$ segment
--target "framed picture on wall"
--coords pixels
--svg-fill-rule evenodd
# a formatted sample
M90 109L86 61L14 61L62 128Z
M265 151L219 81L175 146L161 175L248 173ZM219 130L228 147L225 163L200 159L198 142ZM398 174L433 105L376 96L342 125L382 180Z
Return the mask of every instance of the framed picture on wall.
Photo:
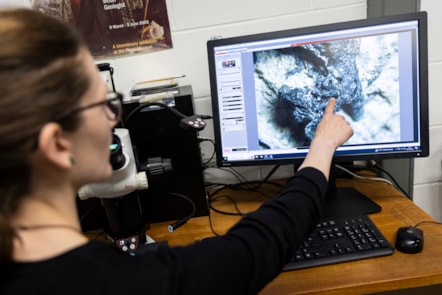
M172 48L172 42L166 4L166 0L32 0L31 4L32 8L43 13L73 24L78 28L83 35L94 57L101 58L139 53L147 53Z

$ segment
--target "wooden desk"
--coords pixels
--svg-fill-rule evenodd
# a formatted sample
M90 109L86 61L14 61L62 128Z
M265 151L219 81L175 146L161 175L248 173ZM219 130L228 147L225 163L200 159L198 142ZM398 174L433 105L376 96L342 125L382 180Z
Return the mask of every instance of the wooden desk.
M424 250L418 254L404 254L397 251L390 256L287 272L283 272L259 294L369 294L373 293L400 294L408 294L412 291L416 294L435 294L435 289L439 290L437 294L442 294L442 263L442 225L429 224L420 227L424 232ZM373 181L338 179L338 186L353 186L360 191L382 206L382 211L369 216L389 241L394 245L396 232L399 227L413 225L419 222L433 219L398 191L394 188L385 183ZM147 233L156 241L167 240L171 246L187 244L213 235L209 225L209 217L194 218L173 233L167 231L168 222L153 224ZM229 192L239 201L239 209L245 212L255 209L266 198L261 194L246 192ZM211 211L213 228L218 233L223 233L240 218L235 216L222 215ZM219 208L235 212L233 205L227 199L213 205ZM274 195L278 190L277 186L268 187L267 192ZM419 288L405 291L408 288Z

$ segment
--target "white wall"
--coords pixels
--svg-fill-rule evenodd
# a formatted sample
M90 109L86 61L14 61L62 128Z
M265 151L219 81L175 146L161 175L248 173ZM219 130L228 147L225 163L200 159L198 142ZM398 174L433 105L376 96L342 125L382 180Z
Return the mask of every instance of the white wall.
M421 10L428 11L429 25L429 94L430 100L429 104L430 112L430 156L427 158L415 160L414 179L414 202L439 221L442 221L442 99L442 80L442 40L440 37L440 29L442 26L442 2L438 0L421 0Z
M30 1L28 0L0 0L0 8L3 7L16 7L14 6L21 7L29 7L30 5Z

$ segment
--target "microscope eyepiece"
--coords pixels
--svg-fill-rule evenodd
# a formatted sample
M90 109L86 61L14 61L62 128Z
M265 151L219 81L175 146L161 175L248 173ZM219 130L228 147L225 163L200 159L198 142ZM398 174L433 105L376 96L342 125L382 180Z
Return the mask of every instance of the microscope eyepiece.
M109 148L111 152L110 157L110 162L112 166L113 170L117 170L124 166L125 162L125 158L124 156L120 138L115 134L113 134L113 141Z

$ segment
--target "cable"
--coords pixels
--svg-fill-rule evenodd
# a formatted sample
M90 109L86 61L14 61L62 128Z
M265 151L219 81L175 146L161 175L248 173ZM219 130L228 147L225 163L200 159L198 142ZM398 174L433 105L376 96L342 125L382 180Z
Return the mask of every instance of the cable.
M196 206L192 199L182 194L171 192L156 192L158 193L172 196L181 198L187 201L191 204L192 208L192 210L191 214L183 218L168 226L168 231L171 232L172 232L177 229L183 225L191 218L195 215L196 211Z
M198 136L198 140L201 142L205 141L209 141L214 144L215 142L213 139L213 138L208 137Z
M203 163L202 162L203 169L208 167L205 166L207 165L212 161L216 154L215 146L215 142L212 138L206 137L198 137L198 142L200 143L204 142L208 142L212 143L213 147L212 153L210 157Z
M212 221L210 213L209 214L208 216L209 220L209 226L212 232L215 236L220 236L220 234L219 234L214 230Z
M211 166L213 167L206 167L206 169L213 168L211 169L216 169L227 172L231 173L237 180L239 182L245 182L247 181L239 172L232 168L231 167L227 168L222 168L215 166Z
M356 178L363 180L369 180L385 182L390 185L393 186L394 186L393 183L388 180L384 178L374 177L364 177L352 172L349 170L340 165L336 164L335 163L335 167L351 175Z
M279 169L280 165L275 165L269 172L266 176L258 185L255 189L256 190L258 190L260 186L262 186L263 183L267 183L268 179Z
M227 168L229 169L223 168L218 168L225 171L230 170L233 175L235 175L238 181L246 183L248 182L246 178L239 172L234 168L232 167Z
M240 216L244 216L247 214L242 213L239 208L238 205L238 203L231 197L227 195L219 195L221 196L213 197L211 200L209 204L210 209L218 213L226 215ZM237 212L230 212L224 211L217 209L212 206L213 201L220 199L221 198L225 198L232 202L236 211Z
M208 216L209 220L209 225L212 232L215 236L220 236L220 234L216 232L214 228L213 227L213 222L211 214L211 210L220 214L236 216L245 216L245 214L241 212L236 201L231 197L227 195L220 195L222 196L215 197L210 200L208 200L209 206L209 212ZM220 198L226 198L232 202L237 212L228 212L217 209L212 206L212 202Z
M209 209L221 214L229 215L242 216L246 215L245 213L241 212L237 205L236 201L230 196L226 194L219 195L221 191L226 189L237 190L245 190L254 192L263 195L267 199L273 198L273 196L267 194L262 191L256 189L264 183L260 181L261 182L253 182L233 184L230 185L226 184L222 185L214 191L208 196L208 205ZM231 201L234 205L236 212L231 212L223 211L218 209L213 206L213 202L221 198L225 198ZM277 186L279 188L283 186L282 184L273 182L268 182L267 180L266 184ZM249 185L253 183L258 183L258 186L254 186L252 189ZM245 189L242 187L246 185Z
M191 218L195 215L196 209L195 203L188 197L184 195L176 193L169 193L171 192L167 193L174 196L180 197L188 201L192 206L192 210L191 214L186 217L182 218L184 219L179 220L172 224L168 226L169 233L170 232L172 232L177 229L183 225Z
M386 170L382 167L376 162L373 160L369 161L369 163L370 163L378 169L383 172L394 182L395 186L396 187L406 196L408 197L406 198L412 199L405 190L401 187L393 176Z
M185 115L173 108L163 103L155 102L149 102L151 103L147 103L141 104L132 110L126 117L124 121L125 125L129 119L136 113L140 110L150 106L159 106L170 111L175 114L180 118L184 118L186 116Z
M267 198L273 198L273 196L266 195L264 192L257 190L258 186L259 188L263 182L261 181L256 181L254 182L241 183L231 184L210 184L212 185L219 186L212 194L208 195L207 202L208 202L209 212L208 216L209 220L209 225L212 232L215 236L221 235L214 230L213 226L213 222L211 214L212 211L216 212L220 214L235 216L244 216L248 214L243 212L239 208L237 203L235 199L230 196L226 194L218 195L221 191L226 189L239 190L246 190L251 191L262 194ZM232 202L236 212L229 212L220 210L213 206L213 202L221 198L225 198ZM275 186L279 188L283 186L283 184L275 182L266 181L265 183ZM259 183L259 185L252 188L248 187L244 188L241 186L248 185L252 184L255 183Z
M277 170L280 166L281 165L275 165L264 178L263 180L257 181L248 181L243 175L233 168L232 167L226 168L221 168L216 166L210 167L206 167L206 169L212 168L213 169L218 169L224 171L229 172L237 179L239 183L233 184L219 184L221 185L225 185L230 187L231 188L236 185L244 185L257 184L257 185L253 187L249 187L250 190L257 190L265 183L269 184L280 185L269 181L268 180Z
M417 227L421 225L429 224L433 224L442 225L442 223L441 222L433 221L424 221L420 222L414 225L413 227Z
M185 115L179 111L174 108L169 106L166 104L158 102L150 102L146 103L142 103L131 111L126 117L122 125L126 125L130 118L136 113L142 109L152 106L158 106L171 112L180 118L180 125L181 127L199 131L205 128L206 124L203 118L212 118L211 116L205 115L193 115L189 116Z
M213 192L209 194L207 199L209 210L208 219L209 217L209 225L212 232L216 237L220 235L214 230L213 226L213 222L211 214L211 210L220 214L238 216L245 216L246 213L241 212L236 201L230 196L226 194L218 195L221 191L226 189L239 190L246 190L255 192L263 195L267 198L273 198L273 196L270 196L259 190L263 184L269 184L275 186L279 188L284 185L276 182L267 181L275 172L275 171L281 166L277 165L272 168L262 181L247 181L239 172L232 168L227 169L216 167L205 167L208 168L215 168L224 171L232 173L237 179L239 183L230 184L220 183L206 183L206 188L209 186L215 186ZM236 212L231 212L223 211L218 209L213 206L213 202L221 198L225 198L231 201L233 204ZM218 188L215 189L216 185Z
M378 179L379 181L383 181L388 183L396 188L402 192L407 198L411 199L407 192L401 187L393 176L387 171L374 161L372 160L368 162L372 164L367 166L359 165L345 165L345 167L350 168L356 168L362 170L368 170L372 171L378 175L380 175L380 171L384 173L390 178L392 182L387 182L386 180L388 179L382 178ZM386 179L384 180L379 180L381 179Z

